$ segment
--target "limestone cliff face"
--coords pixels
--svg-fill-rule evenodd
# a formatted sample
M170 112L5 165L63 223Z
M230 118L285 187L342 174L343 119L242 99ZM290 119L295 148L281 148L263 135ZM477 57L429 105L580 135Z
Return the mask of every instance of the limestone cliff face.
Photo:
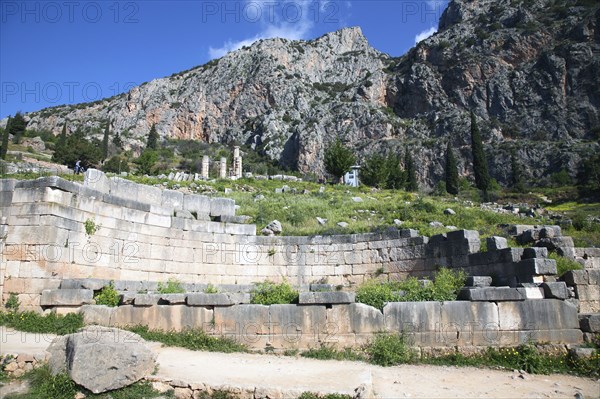
M592 1L523 0L453 0L440 20L440 32L424 41L400 58L392 58L372 48L358 28L347 28L310 41L263 40L199 67L143 84L127 93L94 103L50 108L26 115L31 129L49 129L58 134L65 119L72 126L99 127L110 117L113 131L119 131L130 148L139 149L154 122L161 136L227 143L234 141L249 144L285 165L307 172L323 172L323 151L329 142L339 136L362 156L374 151L402 151L408 147L418 161L420 181L431 186L442 176L446 140L451 140L460 156L459 166L463 175L470 176L469 111L475 111L486 141L492 175L502 182L510 179L510 151L515 150L524 163L530 178L537 180L563 168L575 173L581 157L598 149L600 90L600 41L599 6Z

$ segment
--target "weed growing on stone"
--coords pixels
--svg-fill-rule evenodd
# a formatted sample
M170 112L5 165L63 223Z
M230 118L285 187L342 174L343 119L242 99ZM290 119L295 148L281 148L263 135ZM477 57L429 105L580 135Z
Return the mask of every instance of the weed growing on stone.
M456 300L459 290L463 287L466 276L464 272L441 268L434 276L433 282L425 285L413 276L403 281L383 282L376 280L370 280L362 284L357 290L356 301L362 303L369 305L382 310L386 302L415 301L445 301Z
M158 285L158 289L159 293L163 294L184 293L185 293L185 289L184 289L179 281L173 278L171 278L165 283L159 282Z
M63 335L73 333L83 327L83 316L80 314L72 313L65 315L57 315L54 313L43 315L33 312L0 312L0 325L4 325L20 331L35 333L45 333Z
M219 292L218 288L217 288L211 284L207 284L209 285L205 288L204 293L211 294L217 293Z
M111 281L109 285L102 288L102 290L94 296L97 305L105 305L111 307L115 307L119 305L120 301L120 295L114 287L114 282Z
M256 283L252 293L251 303L256 304L268 305L277 304L288 304L297 303L299 298L299 294L297 290L293 289L289 283L283 282L278 284L270 281L264 281L266 282Z
M247 347L230 338L209 336L203 330L197 329L191 329L179 332L171 331L151 330L144 326L135 326L127 329L139 335L146 340L160 342L168 346L180 347L192 350L200 350L204 351L229 353L236 352L248 352Z
M84 223L85 230L87 235L91 237L92 236L98 231L99 227L95 222L93 219L87 219Z
M20 305L20 302L16 293L10 293L8 298L5 304L5 308L10 312L15 313L17 312Z

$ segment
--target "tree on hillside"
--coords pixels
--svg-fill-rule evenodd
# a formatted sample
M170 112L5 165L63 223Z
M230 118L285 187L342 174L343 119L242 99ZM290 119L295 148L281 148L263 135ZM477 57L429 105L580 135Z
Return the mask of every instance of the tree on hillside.
M75 132L65 138L64 145L59 147L57 143L53 157L53 161L68 166L73 167L79 159L85 168L96 165L102 160L102 153L100 141L96 139L91 141L87 140L83 131L78 128ZM66 126L64 126L61 135L66 134ZM59 141L63 141L63 138L59 136Z
M486 156L483 146L481 135L473 112L471 112L471 139L473 162L473 166L476 185L477 188L483 191L484 200L487 200L487 192L489 187L490 181Z
M105 131L104 129L104 134L102 144L103 160L107 160L109 153L109 144L110 124L110 118L109 118L106 124Z
M379 154L372 154L371 156L365 159L361 166L360 173L360 179L362 183L368 186L382 188L386 187L389 174L386 163L386 158Z
M7 153L8 149L9 137L10 126L12 122L12 118L9 116L6 127L5 128L2 135L2 145L0 149L0 158L5 161Z
M522 166L516 156L514 148L511 152L511 161L512 183L512 187L515 191L523 193L525 190L523 179L522 170Z
M118 152L123 149L123 145L122 141L118 132L117 131L113 137L112 142L115 146L117 148Z
M410 152L407 147L405 154L405 168L407 177L406 186L407 191L413 192L418 190L418 182L416 172L416 170L413 159Z
M325 150L325 167L326 171L340 181L344 174L349 171L351 166L356 162L355 156L351 149L350 149L343 144L338 137L336 141Z
M402 169L399 154L392 152L386 157L386 168L388 172L386 187L389 189L399 189L403 188L406 182L406 172Z
M445 175L445 182L446 190L449 194L456 195L459 193L459 179L457 166L457 162L449 140L447 144L446 154Z
M155 150L158 148L158 144L159 136L156 129L156 125L154 124L153 124L148 135L146 149Z
M154 171L154 168L158 160L158 154L156 150L145 149L142 153L134 162L138 165L137 174L142 175L152 175Z
M65 120L60 134L55 145L53 154L52 159L54 162L63 163L63 159L66 157L67 147L66 149L67 143L67 125Z
M23 135L25 132L27 124L23 116L20 112L17 112L12 119L11 126L9 133L13 135L13 144L19 144Z
M402 189L405 183L405 176L400 164L400 159L396 153L391 152L386 156L378 154L374 154L364 160L361 166L360 175L361 182L366 185L380 188L395 189Z

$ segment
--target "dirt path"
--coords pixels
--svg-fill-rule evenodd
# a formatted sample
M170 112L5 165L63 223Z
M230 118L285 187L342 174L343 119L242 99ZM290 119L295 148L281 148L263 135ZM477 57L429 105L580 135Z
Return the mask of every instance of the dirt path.
M237 353L231 354L189 351L185 349L162 347L157 343L150 344L158 354L159 370L156 377L190 383L203 383L213 387L260 388L279 391L285 396L307 391L327 393L332 392L352 394L357 387L363 384L367 386L376 398L571 398L578 392L586 398L600 398L600 381L564 375L521 375L515 372L461 367L425 366L404 365L386 368L359 362L340 361L327 361L279 356ZM0 327L0 353L27 353L34 354L43 352L53 337L49 335L30 334L12 331Z

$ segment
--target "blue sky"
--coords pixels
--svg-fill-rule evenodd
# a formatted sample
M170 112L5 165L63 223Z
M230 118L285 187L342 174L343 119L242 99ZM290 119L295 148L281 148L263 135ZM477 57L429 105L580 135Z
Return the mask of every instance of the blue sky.
M439 17L447 4L447 0L411 1L395 0L327 1L293 0L166 1L162 0L130 1L62 1L22 1L0 0L0 119L19 111L27 112L57 105L93 101L120 93L146 81L166 76L199 65L260 38L283 37L290 39L311 39L344 27L359 26L373 47L394 56L402 55L413 46L418 38L423 38L435 32Z

